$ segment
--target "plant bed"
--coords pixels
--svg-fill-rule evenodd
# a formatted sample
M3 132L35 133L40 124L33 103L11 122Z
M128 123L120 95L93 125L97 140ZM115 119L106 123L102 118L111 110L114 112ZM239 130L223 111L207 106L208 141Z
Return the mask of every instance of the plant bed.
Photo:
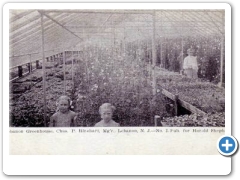
M30 88L28 91L17 94L12 96L10 104L10 122L12 127L44 127L44 99L43 86L42 82L39 82ZM55 113L57 108L56 106L56 102L59 97L64 94L63 80L59 84L56 77L52 76L46 81L46 115L47 127L49 122L50 117ZM66 90L68 96L72 98L72 93L73 85L72 81L66 81ZM55 73L55 71L51 69L46 70L47 73L51 72ZM38 79L43 77L37 77ZM18 84L23 84L22 82ZM30 79L32 78L27 77Z
M164 118L161 120L162 126L167 127L225 127L225 113L213 113L215 114L208 113L208 114L201 116L203 115L195 114L187 115L170 117Z
M160 89L165 89L175 95L178 95L179 99L183 100L201 110L207 113L222 112L226 111L225 110L225 92L224 88L220 88L213 84L212 83L206 82L199 80L195 80L184 77L180 75L159 75L157 82L159 90Z

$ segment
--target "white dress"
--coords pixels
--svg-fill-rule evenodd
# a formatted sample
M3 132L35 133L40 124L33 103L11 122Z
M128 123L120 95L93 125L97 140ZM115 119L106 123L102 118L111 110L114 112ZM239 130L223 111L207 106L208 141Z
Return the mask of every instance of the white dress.
M114 122L116 121L111 120L107 123L106 123L102 120L94 125L96 126L94 127L119 127L120 126L119 123Z
M187 77L192 78L198 78L197 74L198 70L197 57L193 56L188 56L184 59L183 66L184 73Z

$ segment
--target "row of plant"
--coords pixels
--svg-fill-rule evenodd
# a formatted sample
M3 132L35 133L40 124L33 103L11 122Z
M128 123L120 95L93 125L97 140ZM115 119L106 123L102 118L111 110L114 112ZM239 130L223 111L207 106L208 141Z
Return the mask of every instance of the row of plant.
M213 114L209 113L205 115L200 115L196 114L177 116L164 118L161 120L162 126L167 127L225 127L225 114L224 112L222 113L215 113Z
M11 94L12 98L10 100L10 126L15 127L45 127L44 120L44 96L42 76L42 70L36 70L33 74L28 76L23 79L20 79L18 83L19 88L24 87L27 82L33 84L27 91ZM56 102L59 97L64 94L63 77L63 71L62 67L57 67L53 68L46 69L46 115L47 127L49 122L50 117L55 113L56 109ZM66 86L66 94L71 97L73 93L72 94L73 87L73 83L71 79L69 71L71 71L71 66L67 67ZM12 84L14 88L14 83L12 83Z

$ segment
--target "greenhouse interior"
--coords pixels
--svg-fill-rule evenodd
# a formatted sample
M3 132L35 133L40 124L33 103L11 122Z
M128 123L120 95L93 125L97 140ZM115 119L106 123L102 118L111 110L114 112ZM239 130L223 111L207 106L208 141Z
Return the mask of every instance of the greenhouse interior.
M62 96L70 97L69 109L76 113L74 127L92 127L101 120L100 108L103 103L109 103L116 108L112 115L112 119L122 127L139 126L188 127L225 127L225 10L203 9L194 10L188 9L170 10L125 10L117 9L113 10L55 9L29 9L23 10L11 9L9 13L9 54L10 62L9 73L10 77L9 81L10 89L9 95L10 107L9 113L10 119L10 127L49 127L52 115L58 112L58 99ZM190 56L195 58L197 64L194 77L189 75L184 67L185 59Z

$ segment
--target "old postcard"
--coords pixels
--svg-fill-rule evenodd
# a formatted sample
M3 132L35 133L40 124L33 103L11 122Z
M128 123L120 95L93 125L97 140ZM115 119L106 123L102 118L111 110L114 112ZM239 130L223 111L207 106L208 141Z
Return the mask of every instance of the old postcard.
M226 162L226 166L230 165L232 159L226 159L219 154L216 144L220 137L227 134L231 136L231 7L227 4L172 4L130 3L128 7L123 3L113 4L109 3L61 4L39 4L9 3L4 6L4 58L10 60L4 63L4 84L9 87L4 93L4 100L7 105L4 109L4 128L6 140L9 144L5 151L10 158L20 155L29 158L33 155L81 155L89 155L98 155L109 160L112 155L119 160L115 155L153 155L161 159L169 160L174 157L179 158L183 155L195 155L196 159L206 160L208 155L207 165L201 171L208 173L208 166L221 162ZM229 172L227 167L223 172L221 168L211 173L222 174ZM191 162L191 158L187 157L187 161Z

